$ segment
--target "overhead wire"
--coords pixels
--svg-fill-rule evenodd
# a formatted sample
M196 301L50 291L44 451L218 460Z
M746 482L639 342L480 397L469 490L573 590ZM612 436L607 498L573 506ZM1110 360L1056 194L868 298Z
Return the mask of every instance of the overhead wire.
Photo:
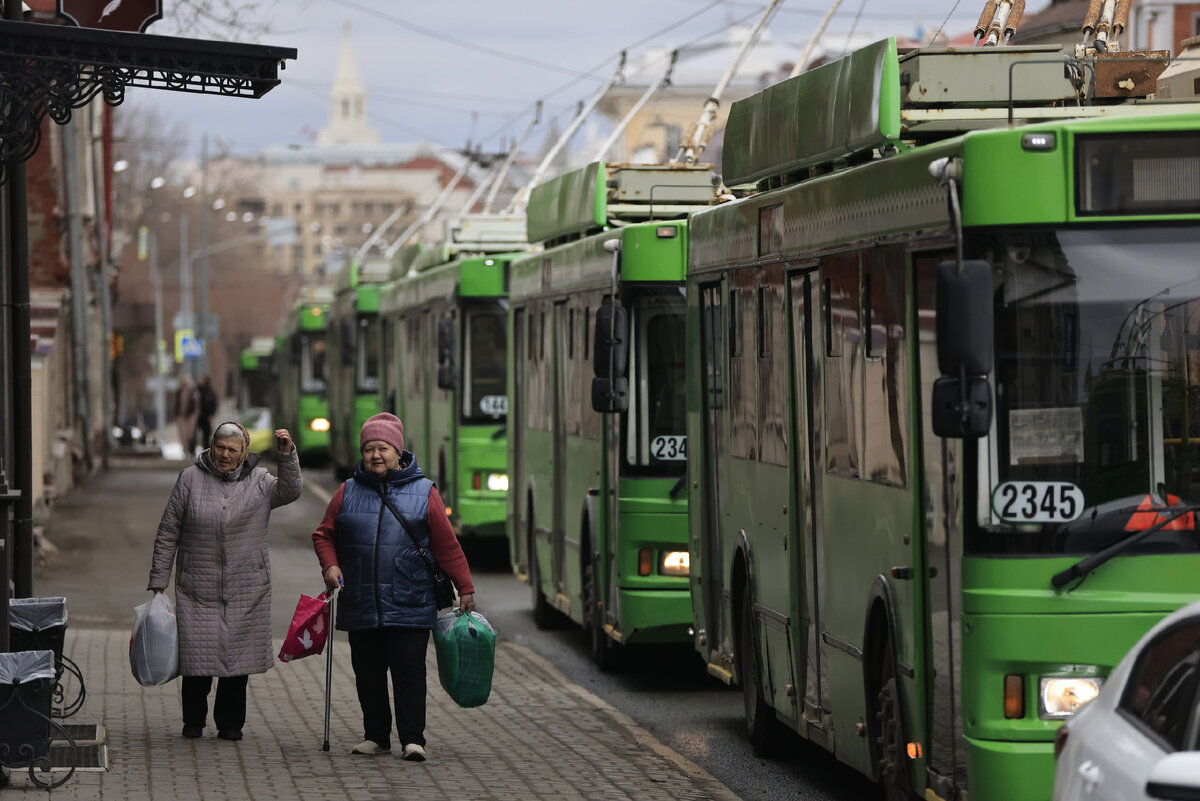
M333 0L334 3L360 11L401 26L431 38L435 38L472 51L486 53L501 58L537 67L551 71L584 77L590 76L564 67L513 53L509 53L454 37L417 24L350 0Z

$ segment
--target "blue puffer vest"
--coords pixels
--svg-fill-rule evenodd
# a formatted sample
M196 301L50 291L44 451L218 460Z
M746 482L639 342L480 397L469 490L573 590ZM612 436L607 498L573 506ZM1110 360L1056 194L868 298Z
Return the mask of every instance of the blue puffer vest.
M366 469L360 462L352 479L346 482L341 510L336 520L336 553L345 583L338 596L336 628L343 631L388 627L434 628L437 613L434 596L434 579L429 566L414 544L414 540L429 553L428 500L432 483L423 473L411 451L402 453L401 469L389 471L383 478ZM404 520L404 529L381 499L381 489Z

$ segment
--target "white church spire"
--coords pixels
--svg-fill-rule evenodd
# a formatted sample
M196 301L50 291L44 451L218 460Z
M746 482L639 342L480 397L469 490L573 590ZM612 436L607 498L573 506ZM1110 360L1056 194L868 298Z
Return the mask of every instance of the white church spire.
M371 145L380 143L380 131L369 126L367 91L359 72L350 36L350 24L347 20L343 25L343 36L338 67L330 94L330 125L318 132L318 145Z

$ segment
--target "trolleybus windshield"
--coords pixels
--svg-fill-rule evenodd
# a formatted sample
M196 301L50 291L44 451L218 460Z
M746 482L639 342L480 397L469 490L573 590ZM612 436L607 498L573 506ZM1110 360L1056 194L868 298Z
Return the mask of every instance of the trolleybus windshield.
M629 372L630 404L624 418L624 459L626 472L631 475L660 476L680 476L686 469L685 325L683 288L675 286L658 289L626 290L624 302L630 313Z
M464 312L464 334L467 345L464 349L463 420L468 423L503 423L507 412L506 378L507 320L507 304L500 301L468 305Z
M979 442L978 529L968 540L968 551L1018 553L1091 553L1151 526L1183 505L1200 504L1200 276L1196 255L1200 250L1200 226L1120 227L1002 232L975 237L978 255L993 264L996 337L994 435ZM1200 550L1193 514L1183 516L1136 544L1139 554Z

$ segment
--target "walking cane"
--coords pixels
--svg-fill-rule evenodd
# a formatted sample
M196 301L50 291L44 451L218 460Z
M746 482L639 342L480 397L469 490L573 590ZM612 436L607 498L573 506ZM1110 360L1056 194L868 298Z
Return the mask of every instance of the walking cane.
M329 739L331 704L331 684L333 647L335 627L337 587L331 591L330 610L330 626L327 641L326 658L325 708L324 737L322 751L328 752L330 748Z

